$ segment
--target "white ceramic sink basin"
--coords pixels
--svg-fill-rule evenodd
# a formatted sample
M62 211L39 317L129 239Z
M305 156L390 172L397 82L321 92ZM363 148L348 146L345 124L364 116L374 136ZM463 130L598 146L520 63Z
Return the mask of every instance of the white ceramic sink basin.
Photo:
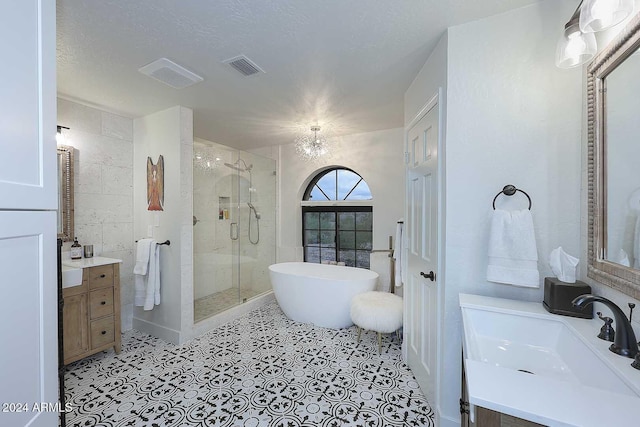
M469 308L464 308L463 319L465 325L466 353L468 358L504 368L516 370L528 374L538 375L554 379L607 390L612 392L636 396L635 392L598 357L580 338L578 334L559 319L531 317L521 314L505 313Z
M640 406L640 372L631 367L632 360L608 351L610 343L596 337L602 323L597 319L589 320L549 314L540 303L518 301L474 295L459 294L463 326L464 362L468 395L472 416L476 405L552 427L591 427L637 425L637 410Z
M82 274L83 270L80 268L72 267L62 264L62 287L65 288L81 285L82 283Z

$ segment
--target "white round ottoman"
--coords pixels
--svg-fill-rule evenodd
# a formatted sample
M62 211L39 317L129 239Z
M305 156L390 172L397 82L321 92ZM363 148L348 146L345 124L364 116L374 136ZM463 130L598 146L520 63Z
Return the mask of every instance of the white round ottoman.
M372 291L358 294L353 297L350 310L352 320L358 328L358 342L360 341L361 329L372 330L378 333L378 346L379 354L381 351L381 334L396 332L402 327L403 321L403 302L402 298L394 294L383 292Z

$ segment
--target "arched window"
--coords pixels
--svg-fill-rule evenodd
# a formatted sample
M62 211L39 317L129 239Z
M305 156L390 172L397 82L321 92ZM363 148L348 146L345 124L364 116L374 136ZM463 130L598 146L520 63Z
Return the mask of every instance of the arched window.
M361 202L373 199L369 187L359 174L347 168L333 168L321 172L311 180L304 194L302 232L305 261L318 263L329 262L343 262L348 266L369 268L369 255L372 248L372 222L373 216L372 207Z
M303 200L315 201L371 200L372 196L368 185L358 173L346 168L334 168L319 173L310 183L305 192Z

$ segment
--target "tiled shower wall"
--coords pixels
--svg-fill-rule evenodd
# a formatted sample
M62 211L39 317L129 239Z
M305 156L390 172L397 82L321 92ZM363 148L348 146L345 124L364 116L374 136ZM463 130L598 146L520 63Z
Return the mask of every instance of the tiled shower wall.
M133 301L133 275L134 251L133 220L133 120L125 117L58 98L58 125L69 127L64 133L67 139L66 144L74 147L75 234L82 245L89 244L94 245L94 254L124 260L120 267L121 281L122 331L132 329ZM65 243L64 250L69 250L70 243Z

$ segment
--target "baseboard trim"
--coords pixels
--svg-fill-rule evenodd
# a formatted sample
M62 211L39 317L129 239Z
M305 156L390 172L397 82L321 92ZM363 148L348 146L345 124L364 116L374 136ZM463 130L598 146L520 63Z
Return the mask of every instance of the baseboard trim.
M133 329L137 330L159 338L170 343L176 344L180 344L180 332L176 330L162 326L146 320L135 317L133 317L133 323L132 321Z
M459 418L454 418L443 415L439 407L436 411L436 425L442 427L460 427L461 421Z

